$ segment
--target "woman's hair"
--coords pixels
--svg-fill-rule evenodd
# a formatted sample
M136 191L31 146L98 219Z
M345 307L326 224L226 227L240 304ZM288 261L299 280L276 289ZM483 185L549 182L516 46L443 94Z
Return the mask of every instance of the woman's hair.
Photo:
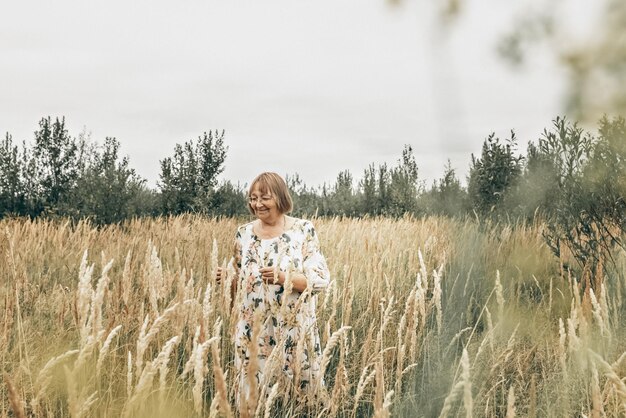
M281 176L273 172L263 172L256 177L251 184L248 193L248 198L250 197L253 190L257 185L260 192L264 194L270 194L275 200L279 211L284 214L290 213L293 208L293 203L286 183ZM254 214L254 210L248 201L248 208L251 213Z

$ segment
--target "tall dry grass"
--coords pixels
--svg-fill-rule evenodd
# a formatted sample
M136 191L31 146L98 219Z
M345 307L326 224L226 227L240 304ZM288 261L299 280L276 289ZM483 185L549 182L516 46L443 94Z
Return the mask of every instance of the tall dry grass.
M331 286L319 296L318 318L322 341L324 377L317 384L316 400L291 384L290 378L280 371L281 353L277 349L266 361L264 381L237 406L235 402L232 335L237 315L231 308L230 277L218 284L213 279L216 268L227 264L237 220L186 216L138 221L97 229L87 223L14 220L0 220L0 353L4 375L0 416L142 417L243 416L555 416L623 416L626 412L626 339L622 330L625 254L617 254L614 268L607 270L604 290L583 294L575 274L566 273L541 241L542 225L492 225L443 219L319 219L315 221L333 278ZM296 356L308 348L299 343Z

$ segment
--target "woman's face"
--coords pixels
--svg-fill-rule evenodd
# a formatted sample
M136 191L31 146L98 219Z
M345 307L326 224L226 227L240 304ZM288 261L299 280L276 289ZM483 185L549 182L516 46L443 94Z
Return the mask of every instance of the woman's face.
M277 207L276 199L268 192L263 193L257 185L255 185L252 190L249 199L250 204L254 211L255 216L262 221L274 220L281 215Z

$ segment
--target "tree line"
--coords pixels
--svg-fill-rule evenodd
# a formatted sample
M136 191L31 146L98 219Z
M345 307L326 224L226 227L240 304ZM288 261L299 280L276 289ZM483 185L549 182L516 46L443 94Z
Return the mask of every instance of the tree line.
M339 172L334 183L313 187L306 184L297 173L285 177L293 195L296 215L341 216L394 216L411 215L475 216L502 219L531 219L538 213L547 216L564 218L567 212L584 212L591 216L621 216L624 212L626 140L623 118L601 119L597 135L586 132L576 124L558 117L536 142L529 142L525 156L518 152L518 140L513 130L508 138L502 139L493 134L485 138L480 155L472 155L465 187L448 161L442 177L429 185L421 180L412 147L406 144L395 164L369 164L357 181L349 170ZM224 169L228 150L224 131L207 131L197 138L175 146L172 155L160 161L160 173L156 190L148 187L145 180L131 167L128 157L120 155L120 141L109 136L101 143L92 141L83 133L73 138L66 128L64 118L45 117L40 120L32 142L16 143L8 132L0 143L0 216L61 216L73 218L89 218L97 224L119 222L130 217L194 213L212 215L237 216L247 214L245 185L217 180Z

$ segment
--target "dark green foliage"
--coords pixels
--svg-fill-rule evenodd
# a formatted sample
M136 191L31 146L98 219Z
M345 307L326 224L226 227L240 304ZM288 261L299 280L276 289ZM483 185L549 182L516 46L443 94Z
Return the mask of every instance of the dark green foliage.
M469 212L467 191L462 186L449 160L447 161L442 178L434 182L430 190L426 191L419 196L418 205L421 213L447 216L454 217L456 216L461 217Z
M380 213L378 209L376 179L375 168L374 164L370 164L363 174L363 178L360 183L362 194L360 209L360 213L366 213L376 214Z
M0 217L5 214L18 214L22 211L23 201L23 187L21 179L22 163L17 145L13 145L12 136L7 133L5 137L0 143Z
M411 145L405 145L400 159L397 166L390 170L389 177L389 184L385 198L387 204L385 214L393 216L401 216L406 213L414 213L417 207L418 185L418 169Z
M473 154L468 181L468 192L470 201L474 210L483 215L496 211L508 190L515 185L522 171L522 157L514 155L517 140L513 131L511 131L511 138L502 143L493 133L484 141L481 156L477 159Z
M349 170L344 170L338 174L336 182L332 192L329 197L330 202L330 206L337 215L346 216L355 216L357 207L354 204L353 178Z
M247 191L240 184L234 185L229 181L225 181L216 189L212 196L209 213L216 216L220 215L232 217L237 216L244 216L248 214L247 205Z
M548 229L545 234L546 240L556 255L560 256L564 246L570 250L581 267L587 271L590 279L588 284L594 287L599 286L606 258L610 259L612 250L616 245L623 246L622 236L626 230L626 144L626 132L624 118L611 119L603 118L600 122L599 136L597 138L585 133L574 123L558 118L554 122L553 130L544 132L543 138L539 142L539 151L544 159L551 164L554 177L547 181L556 186L551 189L550 203L546 205Z
M545 130L538 142L537 148L533 150L535 159L539 164L538 174L544 176L543 182L539 183L547 186L543 210L550 221L545 235L548 244L558 257L560 256L561 246L561 241L565 240L573 243L579 241L581 237L578 225L587 223L585 209L589 195L583 183L584 169L592 153L594 139L575 124L571 124L562 118L558 118L554 121L553 130Z
M293 214L296 216L306 217L322 214L319 212L324 210L324 204L315 188L309 188L303 181L297 173L290 175L286 175L285 179L293 201Z
M76 186L79 174L78 149L75 139L70 136L65 126L65 118L56 118L53 123L50 117L42 119L39 123L39 130L35 132L35 141L32 152L32 159L35 163L29 165L30 173L36 181L38 188L34 194L31 210L36 214L41 211L62 214L71 207L71 192Z
M217 183L217 176L223 171L227 148L223 143L224 131L220 133L206 132L195 141L187 141L182 145L176 144L173 157L168 157L161 161L161 170L159 186L162 197L162 208L165 213L179 214L186 212L206 213L210 211L214 189Z
M550 158L540 150L538 146L533 143L529 143L526 158L526 165L517 189L515 195L510 197L509 201L515 214L526 220L530 220L537 214L544 215L551 210L554 197L558 195L559 188L557 170L556 166Z
M129 165L128 157L119 158L119 142L114 138L107 137L102 147L95 147L91 151L89 164L83 168L83 172L78 181L76 192L74 196L75 203L74 208L78 216L88 214L96 224L105 224L119 222L131 216L142 214L132 204L138 205L139 201L135 198L145 186L145 180L141 179Z
M34 217L41 215L70 217L74 219L87 218L98 224L119 222L132 216L156 215L154 193L145 187L145 180L141 179L129 165L128 157L119 157L119 142L113 138L106 138L102 146L90 142L84 133L77 138L71 137L65 126L65 119L47 117L41 120L31 148L24 141L21 154L8 133L0 145L0 216L11 215Z

